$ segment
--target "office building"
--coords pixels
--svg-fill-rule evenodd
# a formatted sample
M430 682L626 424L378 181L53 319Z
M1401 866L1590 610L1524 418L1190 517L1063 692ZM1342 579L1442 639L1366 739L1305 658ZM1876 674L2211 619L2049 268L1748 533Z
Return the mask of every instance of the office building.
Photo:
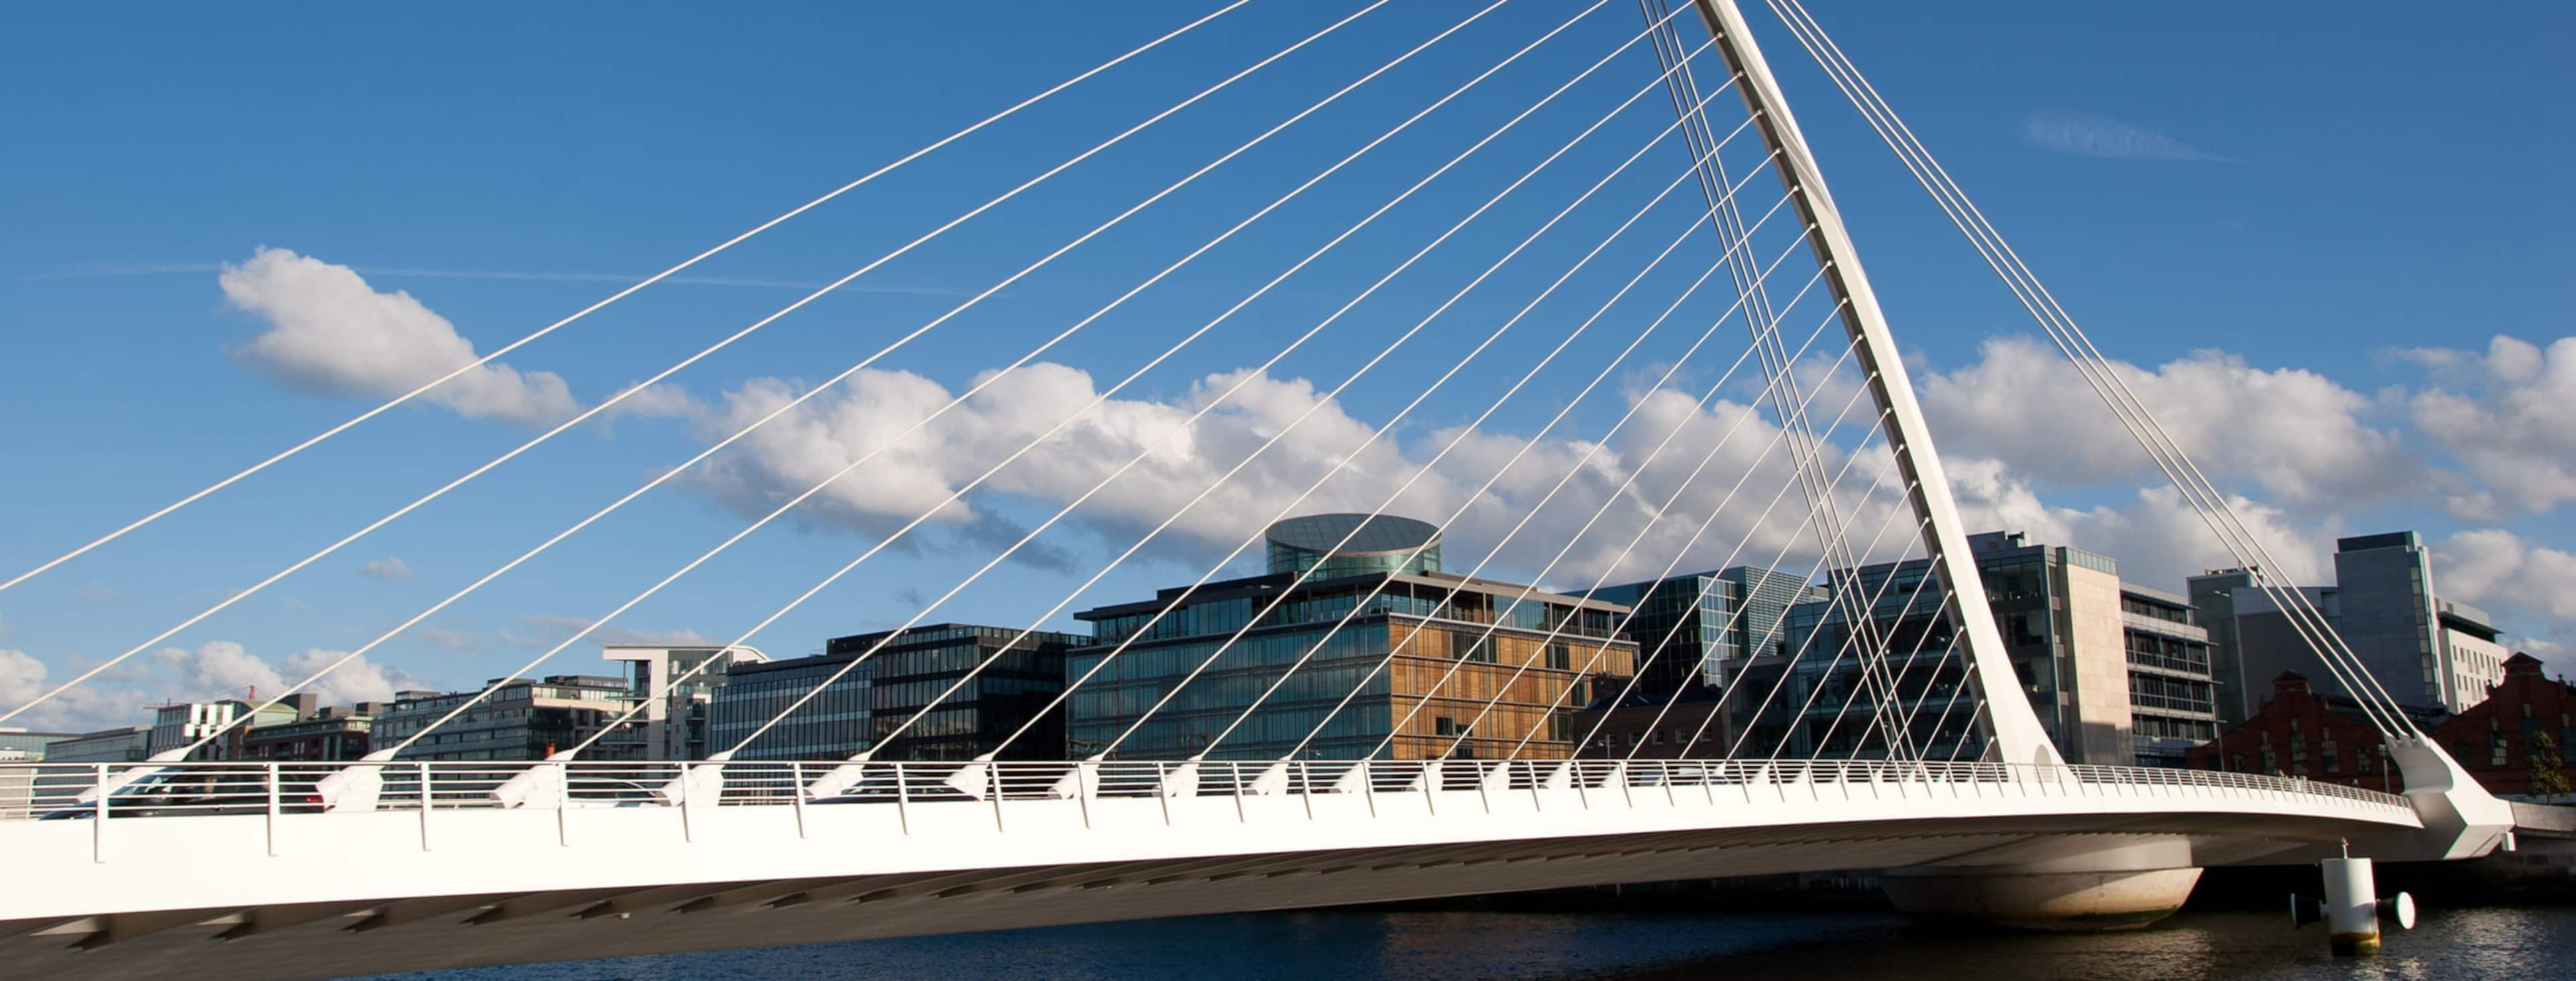
M1720 571L1696 573L1606 587L1592 593L1594 599L1634 608L1623 633L1639 650L1638 691L1665 695L1691 684L1725 685L1729 670L1751 654L1778 654L1785 639L1780 627L1789 607L1808 598L1810 590L1804 579L1774 570L1741 565Z
M968 760L994 750L1015 732L1027 730L1001 752L1005 759L1057 759L1064 752L1063 709L1044 710L1064 690L1066 653L1089 639L1077 635L986 626L950 623L831 639L822 655L761 663L735 662L726 683L715 690L709 711L711 747L720 750L737 745L819 686L824 689L735 754L745 760L830 760L874 749L873 758L889 760Z
M1154 600L1099 607L1076 615L1094 626L1093 642L1068 658L1068 678L1094 674L1070 699L1068 751L1079 757L1114 749L1121 758L1278 758L1290 754L1321 759L1472 757L1565 758L1573 749L1575 715L1634 671L1636 645L1612 632L1627 606L1446 573L1420 558L1439 544L1437 527L1401 517L1330 514L1287 519L1268 529L1268 574L1160 592Z
M254 703L240 700L221 700L175 703L153 706L155 716L146 756L157 755L198 742L212 735L216 738L190 753L189 759L212 760L240 759L249 728L281 724L303 718L318 709L318 696L299 692L259 708L256 717L236 725L235 721L253 710Z
M2131 738L2137 766L2183 767L2186 751L2216 737L2219 727L2209 631L2197 622L2195 612L2188 598L2123 581L2120 596L2130 695Z
M639 716L647 759L659 760L703 759L709 752L709 714L714 693L726 683L734 665L766 663L767 656L753 647L675 647L652 645L604 644L603 659L625 665L630 693L645 706Z
M2413 531L2340 538L2335 556L2336 584L2297 590L2327 620L2380 689L2408 709L2456 713L2487 697L2489 689L2503 680L2505 655L2494 620L2476 607L2440 596L2429 551ZM2298 620L2255 583L2249 571L2229 568L2192 578L2190 596L2204 623L2211 623L2222 720L2249 718L2263 681L2286 671L2302 674L2322 691L2348 695L2336 674L2316 655Z
M445 724L429 729L437 720L471 700L478 692L397 692L395 699L372 723L370 741L377 749L391 747L425 731L426 735L400 753L398 759L445 760L540 760L606 730L611 722L635 703L625 678L561 674L537 679L494 680L486 685L493 693ZM590 760L634 760L645 758L642 726L630 720L582 753Z
M30 731L22 727L0 727L0 754L7 754L5 758L26 762L39 762L46 759L48 747L55 742L75 738L78 734Z
M45 751L45 761L55 763L114 763L139 762L147 757L153 726L125 726L101 730L61 739L49 743Z
M2030 543L2019 533L1991 532L1967 537L2015 678L2051 739L2072 763L2179 766L2182 750L2216 734L2208 636L2182 597L2122 582L2115 559L2078 548ZM1980 751L1960 742L1971 737L1967 665L1953 648L1952 624L1935 616L1948 597L1927 559L1828 572L1828 597L1801 602L1787 614L1788 647L1780 654L1750 662L1748 683L1730 703L1730 719L1757 743L1802 755L1879 756L1891 751L1974 758ZM1854 642L1850 611L1871 596L1872 633ZM1863 650L1885 650L1885 658L1864 663ZM1871 713L1855 723L1849 713Z
M1777 652L1749 659L1734 679L1726 710L1727 727L1737 733L1721 750L1738 757L1877 758L1891 756L1973 759L1980 755L1973 695L1965 688L1969 665L1957 654L1952 621L1941 614L1947 594L1924 560L1828 571L1825 585L1786 612ZM1856 637L1854 613L1866 603L1868 614Z

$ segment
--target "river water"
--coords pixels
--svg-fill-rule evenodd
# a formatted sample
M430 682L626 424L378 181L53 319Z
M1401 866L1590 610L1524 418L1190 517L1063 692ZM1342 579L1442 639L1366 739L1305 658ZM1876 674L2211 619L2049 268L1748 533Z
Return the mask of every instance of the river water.
M1328 911L1233 915L404 975L405 981L653 981L850 977L964 979L1034 977L1053 979L1206 978L1355 981L1366 979L1548 978L1659 981L1716 977L1808 981L2234 978L2265 980L2576 978L2576 907L2431 910L2412 932L2391 932L2379 957L2341 960L2328 955L2322 925L2293 930L2285 913L2187 912L2148 930L2109 934L2045 934L1963 931L1886 913L1702 914Z

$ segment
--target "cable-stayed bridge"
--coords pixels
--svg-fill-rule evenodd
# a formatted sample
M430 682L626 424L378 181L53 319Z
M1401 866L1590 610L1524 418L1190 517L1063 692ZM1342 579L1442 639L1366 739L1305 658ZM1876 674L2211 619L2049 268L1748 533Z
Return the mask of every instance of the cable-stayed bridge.
M1239 216L1211 237L1146 238L1177 258L955 395L868 416L878 435L840 459L790 459L750 522L513 672L518 679L778 519L869 495L881 467L960 435L955 418L1010 406L1050 352L1210 254L1292 215L1335 232L1260 269L1260 283L1161 350L1123 343L1109 383L1017 430L983 427L970 463L872 529L873 543L733 638L741 647L864 564L905 562L914 542L987 495L1010 493L1054 507L1002 546L960 539L968 571L890 632L705 761L606 760L595 734L541 762L420 760L479 697L358 762L242 763L198 760L220 729L145 764L0 764L0 838L25 884L0 899L0 944L14 969L131 977L210 969L296 976L673 951L1770 872L1886 867L1901 904L2015 921L2140 922L2173 908L2206 865L2311 861L2345 840L2382 859L2461 859L2496 848L2512 822L2381 690L2236 514L1883 98L1796 0L1762 4L1880 136L2386 735L2406 781L2403 795L2269 776L2071 763L2008 654L1893 332L1753 26L1733 2L1558 5L1513 21L1510 0L1469 7L1405 45L1374 34L1382 0L1342 11L1234 58L1245 67L1128 124L786 306L74 677L11 716L85 683L848 284L1185 115L1235 87L1298 71L1324 75L1231 150L1175 140L1194 168L1071 237L1038 224L1035 259L820 383L727 421L730 433L273 697L308 687L695 467L761 445L769 426L813 424L811 403L928 343L991 351L973 311L993 295L1052 282L1049 265L1173 199ZM1167 538L1241 542L1153 601L1105 608L1048 706L1073 734L1062 747L1033 745L1034 718L974 760L762 758L846 677L1064 523L1115 510L1110 558L1077 584L1026 602L1027 628L871 743L890 747L981 674ZM1202 37L1246 2L1188 21L653 277L8 580L11 589L290 459L701 261L1056 100ZM1634 626L1640 610L1595 598L1614 582L1741 565L1786 571L1822 601L1820 621L1746 623L1735 655ZM1305 404L1208 451L1209 431L1315 340L1352 358ZM1297 330L1228 328L1347 243L1385 258ZM1204 174L1302 144L1349 146L1276 195L1216 206L1189 193ZM1157 419L1111 425L1105 408L1159 366L1210 346L1239 360ZM1334 530L1248 578L1237 562L1283 520L1349 508ZM1668 755L1607 730L1606 704L1652 707L1648 731L1686 724ZM1398 108L1349 133L1298 128L1350 101ZM1452 145L1420 151L1416 123L1483 107ZM1459 575L1426 557L1472 529L1491 550ZM1448 425L1399 453L1391 436L1418 411ZM1026 468L1074 460L1072 483L1034 492ZM1398 512L1422 508L1434 535L1385 536ZM1393 144L1433 164L1405 174L1371 156ZM1359 34L1376 67L1324 55ZM1355 402L1386 406L1373 428L1338 412ZM1521 109L1480 87L1519 78ZM1682 704L1704 678L1721 709Z

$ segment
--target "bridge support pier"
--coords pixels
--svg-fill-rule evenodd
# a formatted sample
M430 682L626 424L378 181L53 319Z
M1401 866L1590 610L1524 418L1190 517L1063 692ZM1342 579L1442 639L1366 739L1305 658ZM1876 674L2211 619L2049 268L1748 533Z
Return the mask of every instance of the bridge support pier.
M2188 898L2202 871L2193 864L2188 842L2175 839L2056 857L1988 864L1948 864L1887 870L1883 889L1897 909L1915 915L1973 919L2017 929L2060 931L2104 931L2143 928L2176 912Z

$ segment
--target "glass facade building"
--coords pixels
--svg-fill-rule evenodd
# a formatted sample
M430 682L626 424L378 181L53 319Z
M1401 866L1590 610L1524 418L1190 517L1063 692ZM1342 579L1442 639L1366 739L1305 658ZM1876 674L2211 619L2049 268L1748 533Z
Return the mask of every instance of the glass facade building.
M1071 653L1067 677L1091 676L1069 700L1068 749L1076 758L1103 752L1115 741L1117 758L1277 759L1295 753L1302 758L1498 758L1517 750L1519 758L1565 758L1572 749L1574 715L1602 693L1600 682L1623 680L1633 669L1636 646L1612 633L1623 606L1440 573L1378 571L1299 582L1292 571L1160 592L1155 600L1097 608L1076 615L1094 624L1094 643Z
M1828 571L1827 589L1844 593L1845 602L1811 598L1787 609L1775 652L1748 660L1728 701L1725 719L1737 735L1732 756L1753 757L1883 758L1891 755L1975 759L1979 752L1973 693L1950 618L1939 615L1948 594L1925 560ZM1851 612L1866 600L1870 627L1856 643Z
M1325 579L1379 572L1422 574L1441 572L1440 529L1423 521L1397 516L1339 513L1295 517L1274 523L1265 533L1268 572L1296 574L1314 570L1313 579Z
M858 664L734 757L743 760L842 759L870 749L881 760L968 760L992 750L1025 725L1028 731L1002 750L1004 759L1056 759L1065 751L1061 709L1039 714L1065 687L1065 653L1089 639L1068 633L1034 632L1014 643L1018 629L953 623L834 638L821 655L759 664L736 663L709 708L711 745L720 749L734 746L848 664ZM976 676L942 700L941 695L971 672Z
M1623 632L1639 648L1639 677L1637 692L1666 695L1694 682L1722 686L1748 653L1769 654L1783 650L1782 624L1789 608L1807 597L1808 585L1801 578L1766 568L1739 566L1720 571L1689 574L1601 588L1592 595L1598 599L1635 608Z
M2179 766L2182 748L2215 735L2217 723L2209 634L2194 621L2188 599L2122 583L2115 560L2080 549L2028 543L2017 533L1969 535L1988 602L2019 684L2049 736L2072 763ZM1884 754L1888 746L1860 738L1874 731L1871 721L1835 721L1847 700L1855 713L1865 712L1890 690L1913 721L1905 730L1916 746L1973 759L1980 753L1960 716L1974 711L1965 660L1955 655L1951 623L1933 618L1948 596L1927 559L1830 572L1828 584L1853 596L1877 596L1870 612L1889 652L1883 677L1864 673L1857 655L1836 656L1852 641L1844 604L1816 600L1800 604L1788 614L1788 657L1755 661L1768 680L1790 675L1771 707L1733 699L1729 719L1758 731L1747 747L1785 743L1788 751L1839 756ZM1961 710L1938 723L1955 696Z

